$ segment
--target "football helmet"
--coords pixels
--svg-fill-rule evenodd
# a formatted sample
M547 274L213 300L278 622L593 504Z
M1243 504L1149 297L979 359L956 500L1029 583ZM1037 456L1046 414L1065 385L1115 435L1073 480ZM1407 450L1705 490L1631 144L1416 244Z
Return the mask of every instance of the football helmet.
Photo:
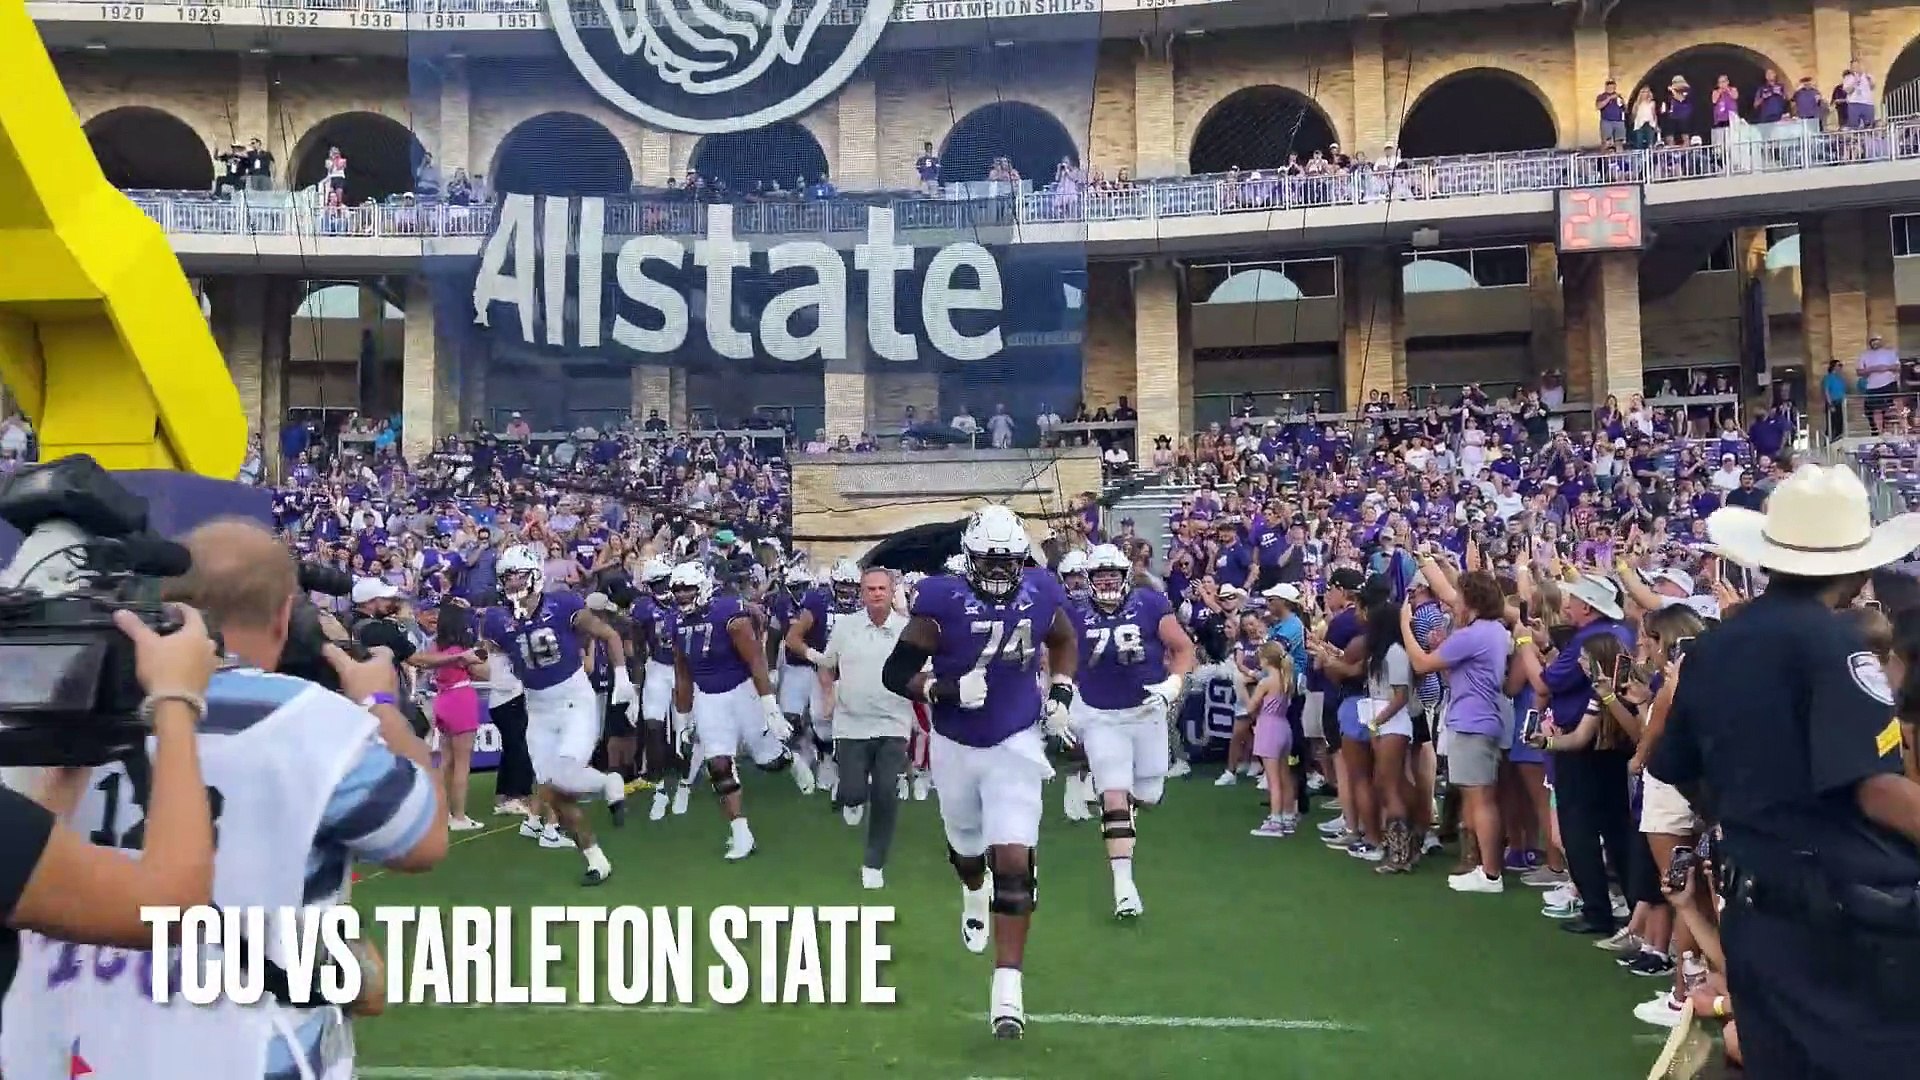
M1116 545L1103 544L1095 547L1086 557L1085 564L1092 601L1105 610L1115 610L1126 600L1132 567Z
M1091 588L1087 576L1087 556L1076 549L1064 555L1057 566L1057 573L1069 598L1079 601L1085 600L1090 596Z
M682 615L688 617L698 617L710 603L714 594L715 584L704 566L696 562L688 562L675 567L671 573L670 586L673 602Z
M833 564L830 573L830 585L835 603L842 608L850 608L859 602L861 571L857 564L849 559L840 559Z
M796 602L800 601L813 586L813 575L804 564L796 563L785 569L782 581L783 586L791 598Z
M944 562L944 573L956 576L964 576L967 571L967 561L964 553L955 553L947 558Z
M1019 590L1027 561L1031 552L1031 541L1016 513L1006 506L987 506L973 514L963 532L962 548L966 561L965 575L975 591L985 598L997 602L1010 598Z
M653 596L655 600L665 603L671 599L669 585L674 565L662 557L656 556L647 560L642 569L642 580L647 592Z
M540 597L544 584L544 561L536 551L526 546L516 546L503 552L496 565L497 578L501 594L512 603L523 605L527 599Z

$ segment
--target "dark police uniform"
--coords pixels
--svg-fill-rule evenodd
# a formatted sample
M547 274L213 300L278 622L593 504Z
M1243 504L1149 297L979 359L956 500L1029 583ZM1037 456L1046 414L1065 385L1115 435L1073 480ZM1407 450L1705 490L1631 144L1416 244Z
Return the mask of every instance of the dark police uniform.
M1857 784L1871 777L1901 773L1900 738L1893 716L1893 695L1880 665L1847 623L1810 596L1769 590L1694 646L1683 664L1671 713L1648 767L1652 775L1695 792L1697 806L1720 823L1727 903L1721 929L1747 1073L1758 1080L1831 1077L1852 1080L1920 1076L1920 847L1864 818L1856 803Z

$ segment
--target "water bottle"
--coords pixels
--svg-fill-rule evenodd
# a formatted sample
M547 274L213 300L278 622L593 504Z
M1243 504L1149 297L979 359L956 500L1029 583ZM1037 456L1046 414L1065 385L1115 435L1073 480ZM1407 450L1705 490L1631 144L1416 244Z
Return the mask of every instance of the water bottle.
M1693 951L1683 952L1681 963L1682 983L1684 994L1690 995L1705 982L1708 972L1707 967Z

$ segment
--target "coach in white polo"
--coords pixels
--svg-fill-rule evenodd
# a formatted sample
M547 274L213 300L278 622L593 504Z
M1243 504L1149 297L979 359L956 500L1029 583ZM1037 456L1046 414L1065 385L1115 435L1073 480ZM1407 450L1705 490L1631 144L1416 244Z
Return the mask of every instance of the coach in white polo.
M818 666L832 687L828 708L833 721L834 747L840 776L835 800L849 824L858 824L865 805L871 802L861 881L867 890L884 887L883 869L892 842L897 818L897 783L906 766L909 736L914 719L912 703L882 686L881 672L909 618L894 608L895 582L891 571L877 567L866 570L861 577L862 612L835 619Z

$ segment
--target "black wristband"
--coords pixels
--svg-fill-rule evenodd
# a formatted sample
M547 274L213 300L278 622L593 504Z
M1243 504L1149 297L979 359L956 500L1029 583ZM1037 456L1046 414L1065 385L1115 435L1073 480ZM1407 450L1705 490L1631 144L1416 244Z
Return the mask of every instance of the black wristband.
M1059 704L1064 708L1070 708L1074 699L1074 689L1070 683L1054 682L1050 687L1048 696L1050 700Z
M960 698L957 679L932 679L925 684L924 697L928 704L957 704Z

